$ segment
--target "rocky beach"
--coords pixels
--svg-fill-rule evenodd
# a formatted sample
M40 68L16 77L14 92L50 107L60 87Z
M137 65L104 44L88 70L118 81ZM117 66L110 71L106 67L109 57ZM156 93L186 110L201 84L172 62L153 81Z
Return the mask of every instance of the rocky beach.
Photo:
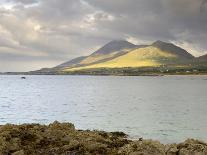
M14 125L8 124L0 126L0 154L3 155L86 155L129 155L207 155L207 143L198 140L190 139L178 144L162 144L158 141L150 140L145 140L141 138L136 140L132 140L128 139L126 134L122 132L112 132L81 130L75 129L74 125L70 123L59 123L57 121L49 125L31 124Z

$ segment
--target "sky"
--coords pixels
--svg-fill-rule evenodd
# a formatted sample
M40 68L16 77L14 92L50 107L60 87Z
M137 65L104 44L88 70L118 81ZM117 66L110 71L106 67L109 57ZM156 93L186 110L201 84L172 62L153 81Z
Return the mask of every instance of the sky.
M29 71L47 67L52 67L76 57L90 54L108 42L115 40L126 40L136 44L150 44L156 40L160 40L173 43L185 49L196 57L207 53L207 0L0 0L0 72L15 71Z

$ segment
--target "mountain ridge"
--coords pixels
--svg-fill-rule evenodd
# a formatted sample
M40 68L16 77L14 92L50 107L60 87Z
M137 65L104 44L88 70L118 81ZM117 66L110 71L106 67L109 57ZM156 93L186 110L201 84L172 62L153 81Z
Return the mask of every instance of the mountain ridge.
M202 61L203 59L203 61L207 61L207 54L203 55L199 57L197 58Z
M136 47L138 45L135 45L127 41L123 40L114 40L110 42L105 45L96 51L91 54L91 55L102 54L106 54L111 53L117 51L121 51L125 49L131 49Z
M182 48L171 43L164 42L159 40L152 43L148 45L136 45L124 40L116 40L109 42L97 50L87 56L83 56L75 58L69 61L63 63L53 68L39 70L39 72L68 72L81 70L86 69L96 69L98 70L102 68L127 68L125 67L133 68L152 67L158 68L164 66L182 67L187 68L192 67L195 62L198 67L200 65L197 59L204 61L207 56L197 58L192 55ZM206 63L202 63L202 65L204 64Z
M75 58L69 61L59 65L57 66L62 67L78 67L86 65L95 64L93 63L98 63L102 62L107 61L114 58L126 53L128 51L134 48L137 48L138 46L128 42L124 40L115 40L108 43L102 47L98 49L98 50L87 56L80 56L82 57ZM55 69L57 67L56 65ZM69 66L66 66L67 65Z
M157 47L163 50L168 51L172 53L180 55L182 57L192 59L195 57L189 53L185 50L171 43L167 43L159 40L155 42L151 45ZM173 49L177 48L176 49L176 50Z
M70 67L63 70L66 71L77 70L81 69L98 68L113 68L132 67L137 67L154 66L156 67L164 64L171 63L174 61L178 62L179 61L187 61L193 59L194 57L185 50L173 44L164 42L162 41L157 41L149 45L136 45L129 51L110 60L104 62L100 62L91 64L78 66L71 68ZM104 46L103 47L108 46L106 45L117 43L115 40ZM126 43L126 41L120 41L118 42L122 42ZM103 49L105 48L100 48ZM97 53L99 52L94 52Z

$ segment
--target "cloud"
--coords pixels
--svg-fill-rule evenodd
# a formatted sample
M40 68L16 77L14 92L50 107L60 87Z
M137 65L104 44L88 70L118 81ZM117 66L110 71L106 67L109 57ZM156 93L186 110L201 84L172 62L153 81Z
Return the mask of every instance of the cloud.
M8 0L0 3L0 65L5 67L0 67L0 70L14 70L18 71L39 69L44 62L44 67L50 67L80 55L86 55L92 52L98 47L114 39L126 39L137 43L144 44L150 43L156 40L160 40L172 42L179 45L196 55L204 54L207 50L206 39L207 41L207 0L126 0L69 0ZM30 67L16 67L18 64ZM36 61L40 65L34 65ZM7 67L9 63L14 65ZM32 66L29 62L33 61Z
M38 0L8 0L9 2L18 3L27 4L31 4L38 3L40 1Z
M203 0L201 4L200 9L201 14L204 14L204 16L207 11L207 0Z

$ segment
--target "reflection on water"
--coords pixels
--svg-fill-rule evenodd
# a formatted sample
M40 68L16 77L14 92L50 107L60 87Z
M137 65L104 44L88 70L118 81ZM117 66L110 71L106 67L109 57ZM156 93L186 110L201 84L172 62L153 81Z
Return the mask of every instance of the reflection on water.
M111 131L123 131L129 134L131 138L141 137L161 140L163 142L178 142L189 137L207 140L207 114L207 99L206 95L207 89L207 76L175 76L153 77L133 77L75 76L27 76L26 79L21 79L21 76L0 76L0 124L13 123L17 124L22 123L49 123L55 120L73 122L77 128L86 129L95 129Z

